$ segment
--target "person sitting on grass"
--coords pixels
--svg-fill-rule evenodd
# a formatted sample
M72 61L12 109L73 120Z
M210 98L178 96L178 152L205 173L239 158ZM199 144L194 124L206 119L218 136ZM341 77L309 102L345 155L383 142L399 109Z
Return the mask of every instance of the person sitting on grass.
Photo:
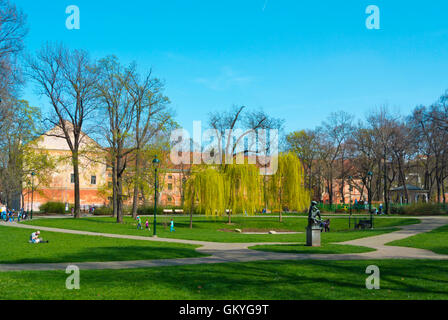
M173 219L171 219L170 226L170 232L171 232L175 231L174 227L174 223Z
M138 222L137 229L142 229L141 219L140 216L137 216L136 218Z
M47 243L50 241L44 241L43 239L39 238L40 232L41 231L35 231L37 232L33 232L30 237L30 243Z

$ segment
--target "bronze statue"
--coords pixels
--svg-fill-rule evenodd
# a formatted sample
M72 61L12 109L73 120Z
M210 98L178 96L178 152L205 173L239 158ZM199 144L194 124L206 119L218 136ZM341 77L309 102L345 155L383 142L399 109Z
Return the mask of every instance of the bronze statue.
M312 201L309 209L308 216L308 228L310 228L314 227L314 228L318 227L320 228L322 224L322 219L320 213L320 211L317 206L317 202L316 201Z

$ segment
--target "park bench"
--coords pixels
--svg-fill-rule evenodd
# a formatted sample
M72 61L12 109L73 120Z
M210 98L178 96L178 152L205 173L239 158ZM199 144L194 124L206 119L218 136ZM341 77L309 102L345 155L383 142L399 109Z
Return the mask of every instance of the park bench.
M359 228L363 229L370 228L372 227L371 220L369 219L362 219L364 220L359 220L359 222L355 225L355 229L361 229Z
M184 212L183 209L176 209L175 208L174 213L182 214Z
M163 209L163 213L165 214L166 213L173 213L173 209Z

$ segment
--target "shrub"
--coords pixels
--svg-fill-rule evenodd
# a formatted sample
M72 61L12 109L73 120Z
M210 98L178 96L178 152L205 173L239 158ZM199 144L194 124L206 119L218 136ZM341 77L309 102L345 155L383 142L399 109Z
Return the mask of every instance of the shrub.
M104 206L100 207L96 207L95 206L94 215L113 215L113 208Z
M41 213L60 214L65 214L65 204L61 202L47 202L47 203L40 205L39 209Z
M448 210L447 206L442 204L436 203L418 203L414 204L398 206L391 206L391 213L395 214L404 215L423 215L421 216L430 215L440 215L447 214Z
M137 209L137 214L142 215L153 215L154 213L154 206L142 206ZM163 212L163 208L159 206L157 208L157 214L162 214Z

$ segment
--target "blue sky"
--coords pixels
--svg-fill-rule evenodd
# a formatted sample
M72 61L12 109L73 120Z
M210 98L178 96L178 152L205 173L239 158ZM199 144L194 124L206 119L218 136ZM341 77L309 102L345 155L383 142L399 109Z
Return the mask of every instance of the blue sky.
M33 52L45 41L62 41L72 48L88 49L95 59L114 53L124 62L136 61L142 70L152 68L155 75L165 80L167 96L171 99L179 123L190 131L194 120L206 120L209 111L227 109L234 104L263 110L274 116L284 118L286 131L316 127L331 111L343 110L355 114L361 118L375 107L386 104L406 114L418 104L431 104L448 88L448 36L448 1L403 1L399 0L377 1L347 0L341 1L231 0L175 1L171 0L157 1L114 1L90 0L52 1L14 0L28 16L30 31L26 41L27 50ZM365 27L366 7L373 4L381 9L381 30L369 30ZM65 7L76 4L80 10L81 30L67 30ZM24 91L24 98L44 108L48 105L46 101L36 97L30 84Z

